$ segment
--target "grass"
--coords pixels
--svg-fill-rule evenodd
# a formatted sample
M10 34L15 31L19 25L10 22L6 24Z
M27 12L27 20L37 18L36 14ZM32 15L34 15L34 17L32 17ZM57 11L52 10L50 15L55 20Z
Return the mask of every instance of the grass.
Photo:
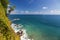
M19 35L15 34L14 30L12 29L10 25L11 25L11 22L6 15L6 8L5 8L3 4L2 6L1 0L0 1L0 40L20 40L20 39ZM5 0L5 1L6 1L7 0ZM2 0L2 2L3 2L3 1ZM6 5L6 4L5 3L5 5Z

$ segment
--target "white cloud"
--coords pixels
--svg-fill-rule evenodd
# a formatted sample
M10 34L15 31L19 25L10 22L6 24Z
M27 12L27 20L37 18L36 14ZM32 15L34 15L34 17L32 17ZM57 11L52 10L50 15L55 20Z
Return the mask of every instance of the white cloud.
M51 13L54 13L54 10L50 10Z
M29 13L29 11L25 11L25 13Z
M42 7L42 9L48 9L48 7L44 7L46 6Z
M24 11L20 11L20 13L26 13Z
M10 13L11 14L19 14L21 12L19 10L15 10Z
M48 15L60 15L60 10L55 10L43 11L27 11L29 10L23 11L15 10L10 13L12 14L37 14Z
M60 15L60 10L50 10L51 13L56 15Z

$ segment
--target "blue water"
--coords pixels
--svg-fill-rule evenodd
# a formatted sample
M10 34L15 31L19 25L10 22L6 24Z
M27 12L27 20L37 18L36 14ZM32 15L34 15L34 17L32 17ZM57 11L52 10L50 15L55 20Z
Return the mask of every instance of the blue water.
M16 18L19 18L20 20L13 21L13 23L20 24L22 24L27 31L27 32L29 35L30 36L35 40L60 40L60 15L11 15L10 14L9 19L12 20Z

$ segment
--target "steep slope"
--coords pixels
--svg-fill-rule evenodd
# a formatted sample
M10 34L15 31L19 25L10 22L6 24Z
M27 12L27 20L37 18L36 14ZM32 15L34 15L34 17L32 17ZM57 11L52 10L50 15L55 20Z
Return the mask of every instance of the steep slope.
M4 3L3 0L2 0L2 2L1 3L1 0L0 1L0 40L20 40L19 35L15 34L14 30L10 27L11 23L7 16L6 15L6 8L8 8L3 5L2 4L3 1L4 4L5 0ZM7 5L6 3L5 5Z

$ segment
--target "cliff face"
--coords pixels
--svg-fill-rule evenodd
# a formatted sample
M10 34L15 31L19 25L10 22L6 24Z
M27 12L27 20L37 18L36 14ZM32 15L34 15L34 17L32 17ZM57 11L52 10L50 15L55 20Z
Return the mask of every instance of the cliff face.
M4 5L6 6L7 4L2 5L2 2L4 3L6 0L5 1L4 0L2 0L2 2L1 2L1 0L0 0L0 40L20 40L20 38L19 35L15 34L14 30L10 27L11 23L7 16L6 16L6 9L7 7L4 7ZM4 2L3 1L4 1Z

